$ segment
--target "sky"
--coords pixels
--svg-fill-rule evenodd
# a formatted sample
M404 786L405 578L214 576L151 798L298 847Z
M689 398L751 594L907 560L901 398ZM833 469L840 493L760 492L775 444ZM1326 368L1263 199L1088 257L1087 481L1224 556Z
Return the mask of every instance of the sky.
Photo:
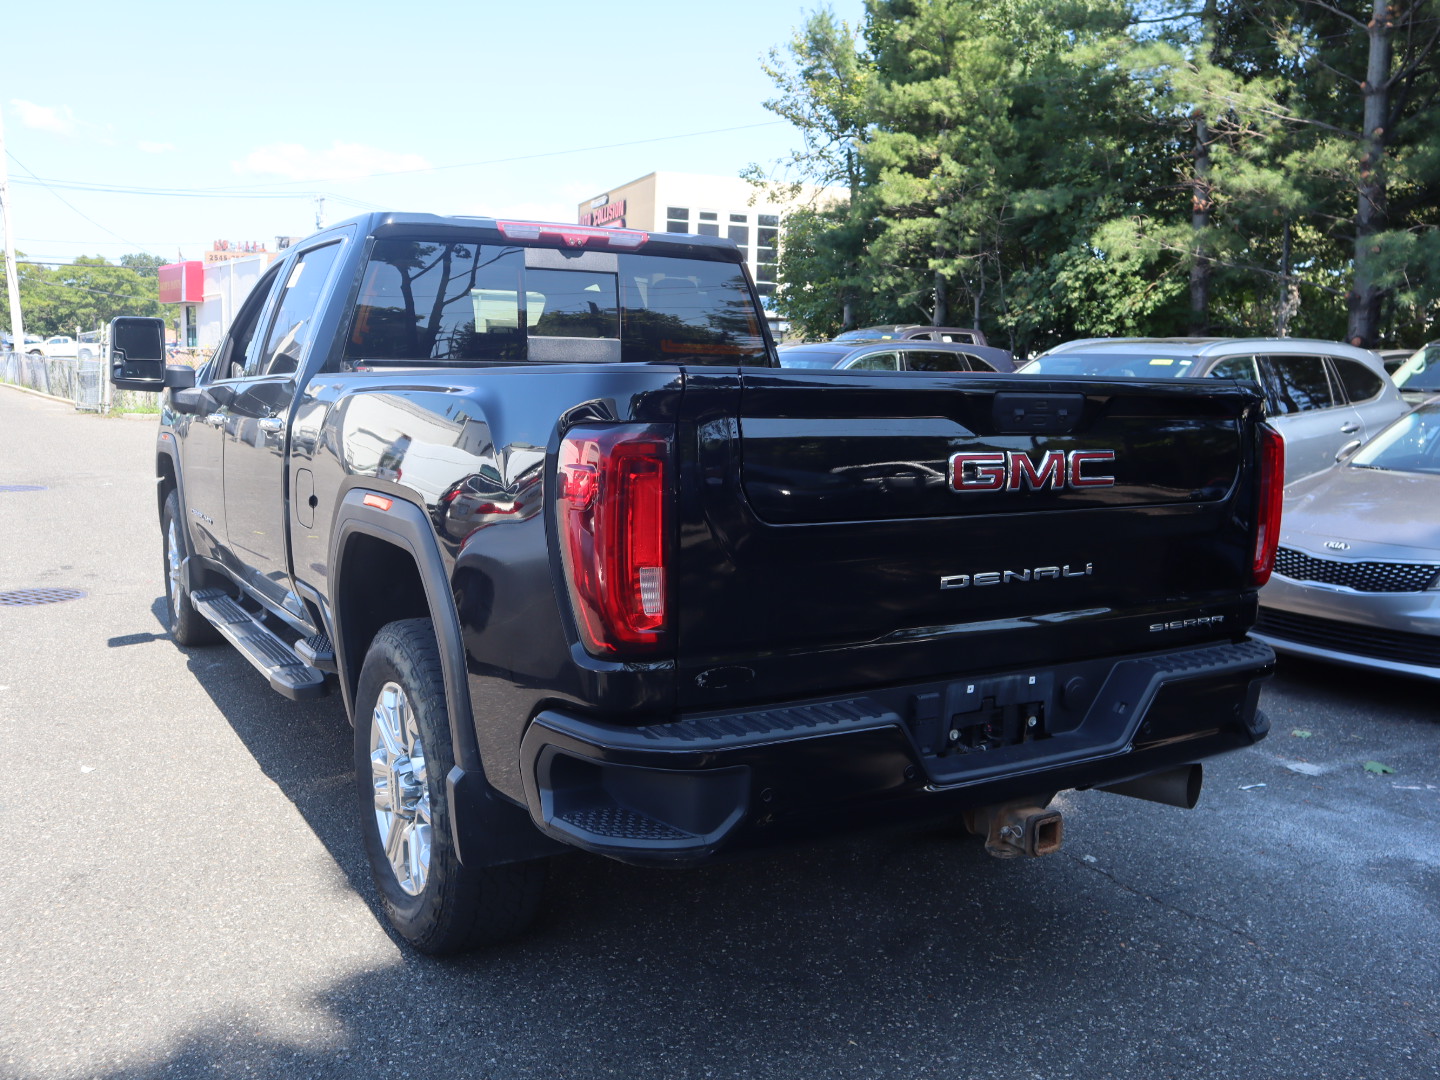
M768 167L801 144L797 131L762 107L775 88L759 65L770 48L781 47L820 0L729 0L724 4L622 0L588 3L559 0L320 4L309 1L78 3L9 5L3 20L8 59L0 97L15 247L26 259L68 261L77 256L145 252L171 259L200 257L216 240L265 243L314 232L320 195L326 224L374 209L575 221L576 203L656 170L735 176L752 161ZM832 0L829 7L854 26L863 16L863 0Z

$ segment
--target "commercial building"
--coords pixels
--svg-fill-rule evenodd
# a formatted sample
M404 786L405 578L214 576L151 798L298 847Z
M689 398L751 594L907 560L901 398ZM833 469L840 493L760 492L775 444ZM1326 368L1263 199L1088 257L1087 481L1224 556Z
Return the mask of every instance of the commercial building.
M743 254L764 303L770 308L777 286L777 264L784 213L800 205L822 205L846 198L844 189L802 185L791 201L782 201L768 189L739 178L656 171L578 204L577 223L658 232L690 233L727 238L734 242ZM779 322L772 313L772 324Z
M214 350L242 302L258 282L265 269L281 253L268 251L262 244L217 241L211 251L204 252L204 259L164 265L159 268L159 298L161 303L177 305L177 343L183 348L195 350Z

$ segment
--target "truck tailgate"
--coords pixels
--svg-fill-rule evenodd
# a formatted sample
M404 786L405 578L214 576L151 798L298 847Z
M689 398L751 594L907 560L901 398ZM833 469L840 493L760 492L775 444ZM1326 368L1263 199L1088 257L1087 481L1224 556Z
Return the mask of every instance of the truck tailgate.
M688 516L680 550L679 690L682 706L716 705L772 692L770 665L783 665L790 693L1040 664L1066 659L1166 648L1239 633L1253 594L1249 578L1256 494L1243 466L1254 458L1259 400L1247 390L1218 382L1167 384L974 376L770 370L746 372L730 401L732 422L696 422L692 464L701 506Z

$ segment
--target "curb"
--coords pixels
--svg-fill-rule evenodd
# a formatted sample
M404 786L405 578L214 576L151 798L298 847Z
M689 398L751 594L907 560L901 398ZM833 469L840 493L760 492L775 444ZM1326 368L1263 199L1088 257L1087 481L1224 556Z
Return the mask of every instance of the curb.
M0 387L4 387L51 401L74 406L74 399L49 394L29 388L6 382L0 382Z
M49 394L30 388L7 382L0 382L0 386L43 399L70 406L78 411L85 411L77 408L73 399ZM159 412L123 412L107 411L94 414L126 419L143 420L158 419Z

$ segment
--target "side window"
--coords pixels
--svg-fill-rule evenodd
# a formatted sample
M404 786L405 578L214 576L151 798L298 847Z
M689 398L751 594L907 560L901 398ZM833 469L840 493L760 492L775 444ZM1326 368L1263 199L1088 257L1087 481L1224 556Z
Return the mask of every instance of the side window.
M1279 412L1294 413L1333 407L1335 401L1323 359L1317 356L1282 356L1268 356L1267 361L1272 376L1272 388Z
M1340 381L1351 403L1361 403L1377 397L1384 389L1384 380L1360 362L1349 358L1334 357L1330 358L1338 373Z
M1217 363L1208 373L1210 377L1230 379L1260 383L1259 375L1256 367L1255 358L1247 356L1226 358Z
M265 274L244 301L211 365L214 380L224 380L238 378L257 361L252 356L258 355L260 344L254 335L270 294L278 283L280 266L275 266Z
M867 354L844 365L845 369L852 370L879 370L896 371L900 370L899 356L893 352Z
M303 253L292 265L287 274L279 305L265 345L258 356L247 359L246 374L282 375L294 373L303 365L314 335L320 301L342 245L336 242Z
M907 350L906 355L909 370L932 372L948 372L961 371L970 369L962 354L943 352L933 352L917 350Z

